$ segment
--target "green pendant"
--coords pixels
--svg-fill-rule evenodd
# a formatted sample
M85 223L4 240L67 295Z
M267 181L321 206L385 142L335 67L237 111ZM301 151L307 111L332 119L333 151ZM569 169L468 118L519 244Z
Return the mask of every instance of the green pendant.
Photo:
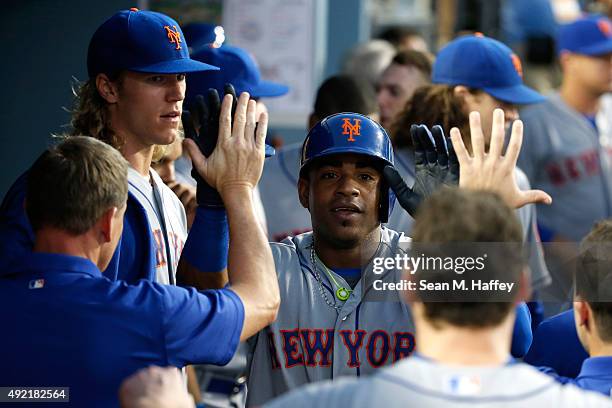
M336 290L336 296L339 300L344 301L346 301L350 296L350 291L349 291L345 288L341 287Z

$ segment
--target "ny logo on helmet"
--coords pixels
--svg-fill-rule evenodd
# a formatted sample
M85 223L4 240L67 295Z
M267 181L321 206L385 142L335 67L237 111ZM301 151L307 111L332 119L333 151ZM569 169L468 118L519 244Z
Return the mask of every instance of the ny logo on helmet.
M170 26L164 26L165 29L170 43L176 44L176 48L174 48L178 50L182 48L181 47L180 43L182 42L181 39L180 33L178 31L177 27L173 25L174 30L174 32Z
M342 135L349 135L348 141L353 142L356 140L352 136L360 136L360 125L361 119L354 119L351 125L351 118L343 118L343 122L342 127L343 130Z

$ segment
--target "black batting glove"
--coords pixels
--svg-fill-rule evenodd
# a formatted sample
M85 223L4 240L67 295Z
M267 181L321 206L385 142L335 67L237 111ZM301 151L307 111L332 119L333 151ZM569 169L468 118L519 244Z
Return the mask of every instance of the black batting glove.
M193 103L189 108L191 110L184 110L182 114L182 121L185 134L185 137L192 139L198 146L205 157L209 157L212 153L217 143L219 129L220 101L220 97L216 89L209 89L205 98L201 95L197 95ZM198 205L210 208L223 208L224 205L219 193L204 180L195 169L192 169L191 175L196 181L197 185L196 198ZM232 95L234 100L232 107L232 118L237 105L235 92L233 86L226 84L225 88L225 92Z
M414 147L415 167L415 183L410 189L393 166L385 166L383 172L384 178L396 195L400 205L414 218L421 202L442 186L457 186L459 179L459 164L450 139L445 137L443 130L439 125L433 126L431 132L426 125L412 125L410 131Z

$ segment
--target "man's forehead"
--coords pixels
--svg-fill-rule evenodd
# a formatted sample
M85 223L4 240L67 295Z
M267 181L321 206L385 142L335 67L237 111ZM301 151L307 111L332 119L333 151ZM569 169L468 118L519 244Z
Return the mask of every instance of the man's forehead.
M330 166L333 167L341 167L344 165L354 165L359 168L368 167L376 169L380 168L379 160L373 157L361 154L351 153L344 153L340 154L337 154L324 157L318 160L318 167Z

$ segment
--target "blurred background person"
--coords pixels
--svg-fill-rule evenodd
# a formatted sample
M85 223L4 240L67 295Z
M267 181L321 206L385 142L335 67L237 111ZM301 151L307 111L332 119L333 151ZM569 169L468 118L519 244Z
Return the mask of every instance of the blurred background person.
M389 42L382 40L372 40L357 45L348 52L343 61L341 72L343 73L365 81L373 87L375 87L383 70L388 66L396 53L395 48Z
M398 52L412 50L419 51L425 53L429 53L429 47L423 35L416 29L409 26L395 25L386 28L378 34L378 38L386 41L393 45Z
M388 132L396 116L404 107L414 92L417 88L430 82L432 62L428 55L419 51L413 51L409 50L400 52L394 56L390 63L384 70L380 76L376 84L377 98L380 114L380 123Z
M520 62L510 49L500 42L487 37L469 35L454 40L439 52L433 67L432 84L419 88L400 115L392 132L393 145L399 147L399 151L411 149L412 143L409 132L411 124L420 123L429 126L440 125L447 131L453 127L458 127L462 132L467 149L472 150L469 135L469 112L478 111L482 119L485 141L485 147L488 151L492 125L490 117L494 109L499 108L504 110L507 128L518 116L517 105L540 102L544 99L540 94L525 86L519 73ZM529 251L529 264L531 271L531 284L534 290L539 290L551 282L537 230L536 208L532 203L516 210L523 229L523 239L527 244ZM411 231L413 221L411 217L391 215L389 227L407 233ZM534 329L542 318L542 307L538 302L529 303ZM529 190L531 187L528 179L520 169L516 167L515 174L520 190Z

